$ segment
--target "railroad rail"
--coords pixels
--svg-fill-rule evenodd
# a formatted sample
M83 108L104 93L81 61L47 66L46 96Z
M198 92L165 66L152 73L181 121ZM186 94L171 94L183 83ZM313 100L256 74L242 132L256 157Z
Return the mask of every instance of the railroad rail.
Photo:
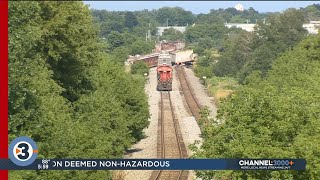
M200 116L200 111L201 107L197 101L193 93L192 94L192 90L190 87L189 83L186 79L186 75L184 70L183 67L179 66L178 67L176 66L175 68L177 72L181 87L185 98L188 106L190 110L192 115L194 116L196 120L199 120Z
M170 93L169 91L163 92L165 91L160 91L161 97L160 108L158 132L158 145L157 153L159 158L169 159L186 158L188 157L187 150L183 140L180 128L178 121L175 116L174 111L171 100ZM153 172L150 178L151 180L168 179L183 180L188 178L188 171L171 170L165 171L159 170L161 171L153 171Z

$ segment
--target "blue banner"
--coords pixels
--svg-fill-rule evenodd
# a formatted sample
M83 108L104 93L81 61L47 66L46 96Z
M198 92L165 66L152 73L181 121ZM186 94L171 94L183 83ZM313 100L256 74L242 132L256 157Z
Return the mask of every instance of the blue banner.
M302 159L36 159L32 164L26 165L22 165L16 164L9 159L0 159L0 170L305 170L306 166L306 160Z

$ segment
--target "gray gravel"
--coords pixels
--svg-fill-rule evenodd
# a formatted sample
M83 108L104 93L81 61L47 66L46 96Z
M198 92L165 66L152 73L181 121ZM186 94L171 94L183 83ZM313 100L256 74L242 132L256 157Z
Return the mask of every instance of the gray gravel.
M173 102L172 102L174 107L176 116L177 116L185 145L187 146L188 154L190 156L192 155L192 151L189 149L189 145L193 144L196 140L202 142L202 140L200 136L201 132L199 127L194 117L187 111L188 107L186 104L185 97L184 99L183 92L179 90L181 90L180 84L178 80L177 72L175 71L174 70L173 90L171 94ZM188 179L195 179L195 174L193 171L189 171L189 175Z
M146 137L140 141L136 144L132 146L133 147L129 150L133 151L124 157L129 158L157 158L157 140L158 118L158 113L159 109L158 104L160 100L160 93L156 89L157 82L156 73L156 68L151 68L148 76L149 80L146 82L145 89L145 93L147 94L148 98L149 109L151 116L149 119L150 123L149 127L144 130ZM129 170L125 172L126 174L125 179L130 180L134 179L145 180L149 179L151 175L152 171L150 170L141 170L137 171Z
M151 114L149 127L144 130L146 136L147 137L131 147L131 153L127 154L124 158L157 158L157 135L158 115L159 109L158 104L160 100L160 93L156 89L157 82L156 75L156 68L151 68L149 75L149 82L148 80L145 87L145 91L148 96L149 109ZM202 140L200 136L201 132L199 127L194 117L190 113L179 84L178 77L174 70L173 77L173 89L171 93L171 97L176 116L179 122L184 142L187 147L195 142L196 140L202 142ZM187 79L195 93L198 103L203 106L207 106L211 111L210 116L215 117L216 115L216 108L214 104L213 98L208 96L204 87L199 80L194 74L192 70L185 68ZM152 171L141 170L139 171L125 171L124 173L126 174L125 179L129 180L133 179L146 180L150 178ZM196 179L194 171L190 171L188 180ZM188 147L188 155L191 157L192 153Z
M191 86L192 89L198 102L201 106L206 106L209 108L210 112L210 116L213 118L215 118L217 113L217 109L215 104L214 102L214 98L209 96L208 95L206 88L202 85L198 77L195 76L193 70L189 68L184 68L187 79L187 80Z

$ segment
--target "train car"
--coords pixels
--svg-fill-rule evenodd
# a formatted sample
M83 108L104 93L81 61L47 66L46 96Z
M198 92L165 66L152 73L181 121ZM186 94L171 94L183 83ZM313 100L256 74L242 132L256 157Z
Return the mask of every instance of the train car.
M144 56L145 57L141 59L149 66L147 67L156 67L158 63L158 53L152 53L154 54L151 54Z
M196 57L196 54L192 51L194 50L180 50L176 51L170 52L171 59L173 64L186 64L187 62L191 62L195 61Z
M157 72L157 78L158 82L157 85L157 90L160 91L172 91L172 75L173 69L171 63L171 58L168 52L161 52L159 55L158 61Z
M129 56L129 57L126 62L126 64L134 64L140 61L144 61L148 66L149 67L157 67L158 63L158 59L159 53L151 53L153 54L141 55Z

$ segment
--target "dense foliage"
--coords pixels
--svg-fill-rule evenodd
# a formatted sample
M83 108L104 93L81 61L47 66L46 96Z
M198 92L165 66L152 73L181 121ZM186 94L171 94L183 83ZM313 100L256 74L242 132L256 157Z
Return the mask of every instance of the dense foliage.
M271 67L272 61L282 53L294 46L307 36L307 31L301 26L304 22L304 16L301 10L290 9L280 14L273 14L267 17L267 23L258 22L258 23L253 32L247 32L242 30L232 29L225 30L220 27L221 31L215 30L216 36L203 37L207 41L211 40L211 46L205 46L203 42L197 46L197 50L202 56L204 51L212 48L219 49L221 56L218 58L214 57L212 58L206 57L207 64L203 67L206 72L209 64L214 75L219 76L228 76L237 78L240 83L245 83L245 78L255 70L260 70L263 76L265 76L267 72ZM200 28L194 34L198 33L203 36L202 34L214 34L212 33L199 33L208 28ZM187 34L191 32L191 28L187 33ZM215 44L214 42L219 42Z
M131 73L134 74L144 75L144 74L149 72L149 68L147 64L145 62L141 61L140 61L136 63L134 63L131 67Z
M160 39L162 40L173 41L179 41L184 40L184 34L179 31L176 30L172 28L168 28L170 29L165 29Z
M303 12L305 18L305 22L314 21L319 21L320 19L320 4L315 4L308 6L304 8L301 8L301 9Z
M203 53L204 49L217 48L221 47L221 45L223 38L227 36L228 29L225 27L223 23L218 23L216 24L198 24L194 26L187 28L185 39L189 46L194 47L194 46L198 48L197 52L201 54Z
M230 22L236 22L240 23L248 21L247 19L256 21L256 19L261 21L268 14L260 14L252 8L241 12L233 8L214 10L207 14L194 15L194 14L179 7L165 7L155 10L147 10L131 12L121 11L91 10L96 23L99 24L101 37L106 37L110 36L118 38L117 42L107 42L107 47L114 47L118 48L115 52L116 55L122 54L127 55L135 55L134 52L130 52L126 49L135 41L130 41L134 35L136 39L144 40L149 30L150 30L151 40L169 40L173 41L178 40L185 40L193 48L197 48L197 52L203 53L204 49L213 48L220 48L222 45L222 41L228 33L227 29L224 25L225 21L229 22L231 19L235 19ZM186 34L172 29L165 30L162 36L158 38L156 27L161 26L188 26ZM146 45L143 52L150 52L151 50L148 45ZM125 44L122 37L126 37L130 40ZM122 62L125 60L122 56ZM116 31L118 35L114 35Z
M192 12L184 10L183 8L177 7L172 8L168 7L164 7L155 11L155 14L157 22L163 26L186 26L194 21L195 16L192 13Z
M299 10L289 9L281 13L275 13L266 15L266 24L258 20L258 25L253 33L232 29L228 29L227 36L223 36L220 47L208 46L198 47L200 55L194 72L200 77L204 76L209 77L207 81L209 89L216 91L222 90L220 85L223 81L211 82L219 76L223 78L235 78L244 85L237 88L233 95L220 104L217 119L219 123L215 122L203 129L204 142L200 148L196 150L195 158L263 158L267 157L280 158L305 158L307 162L307 170L303 172L291 171L198 171L197 176L203 179L212 179L222 177L236 179L318 179L320 170L319 165L320 144L317 140L320 136L319 122L320 116L318 97L317 93L320 87L320 53L320 35L314 36L308 35L302 24L320 18L320 12L319 5L313 5ZM223 13L210 19L208 15L219 12L213 10L210 14L197 16L205 22L217 24L227 17L232 22L238 17ZM218 49L220 55L214 55ZM258 17L259 15L252 13L252 15Z
M318 140L320 137L320 106L318 93L320 89L320 35L315 36L311 36L292 49L287 51L273 62L272 68L268 73L268 78L261 78L261 71L256 71L248 77L248 84L244 86L229 100L224 103L219 111L218 120L225 122L220 126L212 125L207 127L203 134L205 140L201 149L196 154L196 158L263 158L267 157L280 158L305 158L307 161L307 170L302 172L294 171L208 171L197 172L199 176L204 179L211 179L214 177L231 177L237 179L317 179L320 175L319 161L320 157L320 145Z
M320 5L313 5L298 10L290 9L282 13L260 13L251 8L242 12L232 8L212 10L207 14L196 15L179 7L172 8L166 7L149 11L121 12L101 10L90 10L81 2L13 2L9 1L9 140L19 136L26 135L34 139L39 147L39 158L119 158L135 142L143 138L142 130L147 127L149 114L147 100L143 90L144 82L142 75L148 71L147 65L143 62L132 65L130 75L124 71L123 62L131 55L151 53L157 40L184 40L199 56L195 69L196 74L200 77L208 77L206 82L228 89L230 84L237 93L220 105L219 115L220 125L215 124L204 128L203 135L205 141L196 154L196 158L274 157L285 158L289 157L306 158L308 162L307 171L303 172L284 171L280 172L258 171L209 171L198 172L198 176L204 179L221 176L232 177L240 179L315 179L320 176L319 162L319 113L320 68L319 59L320 36L307 36L306 30L301 25L311 20L320 20ZM111 174L107 171L22 171L16 172L12 171L9 177L14 179L109 179ZM235 28L226 29L224 22L245 23L258 23L258 27L251 33ZM171 29L165 30L162 37L158 37L156 26L187 26L185 34ZM239 89L234 79L243 84Z
M125 72L123 67L116 64L111 56L107 54L104 43L100 40L89 9L81 2L9 2L9 134L10 140L16 137L24 135L29 136L36 141L39 148L39 158L121 158L126 149L143 137L142 131L148 124L149 114L147 100L143 89L144 81L133 77ZM16 179L105 179L110 175L108 171L43 171L39 172L33 171L12 171L9 178Z
M273 13L259 13L252 8L242 11L238 11L232 8L212 10L207 14L201 14L197 15L193 25L187 28L187 30L184 34L188 47L193 48L195 52L199 54L199 61L196 68L196 72L199 77L205 74L207 77L216 76L222 77L227 76L237 79L239 83L244 84L246 77L256 70L260 70L264 77L270 68L273 60L287 50L294 46L299 42L306 37L307 32L302 26L303 23L309 23L310 20L318 20L320 17L320 12L319 5L315 4L299 9L289 9L281 13L277 12ZM253 33L236 28L227 29L224 25L225 22L238 23L258 23ZM219 50L219 56L211 56L211 54Z
M210 24L225 23L225 22L232 23L255 23L259 20L260 22L264 18L271 13L260 13L252 8L251 6L249 9L245 9L244 11L238 11L237 9L233 8L219 9L217 10L213 9L207 14L200 14L197 16L196 23L206 23Z
M115 61L122 65L128 57L130 55L145 54L150 53L154 47L154 42L155 38L149 39L146 42L146 37L149 30L151 35L156 32L156 28L155 17L150 18L148 12L144 14L144 11L138 12L112 12L104 10L92 10L91 13L94 19L95 24L99 27L100 31L99 37L104 40L104 46L111 58Z

